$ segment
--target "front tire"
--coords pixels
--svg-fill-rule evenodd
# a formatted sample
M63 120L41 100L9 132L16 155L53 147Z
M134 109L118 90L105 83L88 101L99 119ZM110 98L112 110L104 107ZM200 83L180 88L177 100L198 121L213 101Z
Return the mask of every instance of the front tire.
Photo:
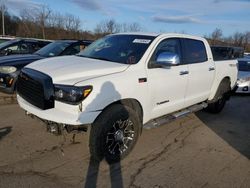
M91 156L98 161L101 161L104 157L108 163L113 163L118 162L128 155L131 151L137 142L142 124L136 112L130 107L119 104L115 104L110 107L104 110L100 116L96 120L93 124L90 133L90 140L89 144Z

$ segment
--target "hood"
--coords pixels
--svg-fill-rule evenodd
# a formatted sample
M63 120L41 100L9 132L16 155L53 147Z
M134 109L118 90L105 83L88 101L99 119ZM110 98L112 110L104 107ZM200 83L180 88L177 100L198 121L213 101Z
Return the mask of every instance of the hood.
M243 79L249 77L250 77L250 71L238 71L238 79Z
M117 63L102 60L92 59L83 57L75 56L65 56L63 57L57 57L46 59L40 60L28 65L27 67L44 73L52 77L54 83L58 84L73 85L78 82L93 78L124 71L130 65Z
M41 56L33 54L26 54L24 55L13 55L0 57L0 66L6 66L4 65L11 66L17 66L23 64L27 64L36 60L38 60L42 58Z

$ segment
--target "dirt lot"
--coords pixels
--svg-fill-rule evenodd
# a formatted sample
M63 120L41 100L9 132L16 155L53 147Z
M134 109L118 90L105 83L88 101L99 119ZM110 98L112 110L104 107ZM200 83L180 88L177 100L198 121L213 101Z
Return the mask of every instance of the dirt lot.
M57 137L45 132L45 127L37 121L25 116L23 111L19 108L17 104L0 105L0 187L34 187L38 188L43 187L103 187L158 187L223 187L227 188L232 187L250 187L250 96L234 96L220 115L212 115L205 112L201 112L193 114L156 129L144 130L140 139L132 153L124 160L121 163L110 166L103 162L99 164L94 163L90 158L88 147L88 133L77 135L75 144L71 142L72 135L67 135L65 143L62 136Z

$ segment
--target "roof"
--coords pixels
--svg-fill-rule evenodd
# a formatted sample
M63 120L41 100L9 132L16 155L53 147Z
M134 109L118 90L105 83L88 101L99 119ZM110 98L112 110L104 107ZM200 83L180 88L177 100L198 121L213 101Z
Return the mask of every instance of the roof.
M112 35L140 35L145 36L160 37L169 37L167 36L172 37L179 37L188 38L200 40L206 40L202 37L191 35L176 33L155 33L139 32L128 32L124 33L117 33Z
M245 49L242 47L235 46L231 46L217 45L211 45L211 47L218 48L225 48L238 49Z
M72 43L79 42L91 44L93 41L91 40L81 40L67 39L59 39L61 40L56 40L53 42L68 42Z
M16 42L20 41L33 42L54 42L50 40L37 39L29 38L16 38L12 40L14 41L18 41Z
M154 33L140 32L127 32L123 33L116 33L111 35L136 35L149 36L156 37L160 34Z

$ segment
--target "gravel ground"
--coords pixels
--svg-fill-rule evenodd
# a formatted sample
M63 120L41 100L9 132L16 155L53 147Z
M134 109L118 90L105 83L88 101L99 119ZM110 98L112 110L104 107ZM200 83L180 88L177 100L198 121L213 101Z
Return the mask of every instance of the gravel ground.
M19 108L17 104L13 104L1 103L0 108L0 187L26 187L46 188L81 187L133 187L137 188L142 187L179 187L223 187L227 188L234 187L250 187L250 96L233 96L226 106L222 113L217 115L200 112L190 115L158 128L144 131L132 153L124 160L117 164L109 166L104 160L99 164L93 162L90 157L88 147L89 133L80 134L76 136L76 142L72 144L72 135L60 136L55 136L50 134L45 131L45 126L41 123L24 115L24 111Z

